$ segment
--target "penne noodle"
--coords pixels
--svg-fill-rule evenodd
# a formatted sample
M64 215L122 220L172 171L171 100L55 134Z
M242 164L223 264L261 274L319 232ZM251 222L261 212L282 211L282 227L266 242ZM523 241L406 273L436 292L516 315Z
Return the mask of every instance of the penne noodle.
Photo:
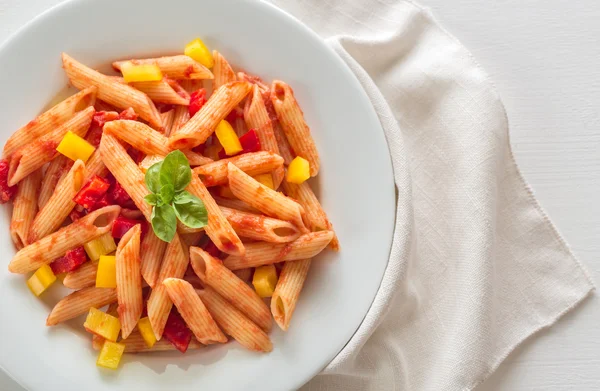
M76 204L73 199L83 185L86 175L85 165L81 160L77 160L73 165L64 178L61 179L57 185L53 194L45 205L36 216L30 228L28 236L28 242L31 243L35 242L58 229L62 223L69 215Z
M333 231L333 227L321 205L314 193L306 181L299 185L285 181L283 184L283 188L288 196L298 201L303 207L305 211L305 219L307 222L309 229L314 232L324 230ZM340 246L337 236L334 236L329 246L335 251L340 251Z
M167 245L167 243L158 238L154 233L153 230L149 230L144 237L141 243L141 274L148 285L153 288L156 286L156 281L158 277Z
M99 99L97 99L94 105L96 111L104 111L108 112L113 111L118 111L118 108L103 101ZM90 88L94 88L96 87L92 87Z
M19 183L17 192L14 199L10 227L10 231L11 237L17 249L20 249L29 244L28 238L28 234L38 209L37 200L38 202L38 194L42 177L41 170L38 170L28 176Z
M105 165L116 179L123 187L131 198L137 207L144 215L147 221L151 221L152 206L145 202L144 197L150 193L145 184L144 179L144 174L129 155L126 150L121 144L116 137L108 133L104 133L99 148L100 154Z
M269 90L269 86L263 82L261 78L257 76L250 75L244 72L238 72L237 74L238 80L243 81L250 83L259 87L260 92L265 93Z
M188 107L182 106L177 106L174 110L174 116L170 134L165 134L165 136L170 136L176 133L188 122L190 118L189 111Z
M192 148L205 142L208 137L213 133L216 127L239 103L247 94L250 89L250 84L243 82L232 82L222 86L212 94L208 100L196 114L181 128L169 137L169 146L174 149L181 149Z
M228 83L236 81L236 75L230 65L224 57L217 51L213 49L213 57L214 61L213 72L214 77L213 82L213 90L216 90L222 86Z
M142 279L140 271L140 247L141 225L137 224L133 228L129 229L121 239L116 250L116 286L118 302L118 312L121 328L122 338L126 339L132 332L141 316L143 309L142 284Z
M300 293L302 289L311 264L311 259L306 259L302 260L290 261L284 263L274 292L271 301L271 311L276 322L281 329L285 331L289 328L290 321L295 309Z
M95 286L98 264L94 262L88 261L83 264L75 270L67 273L63 280L63 285L70 289L77 290L89 287Z
M152 101L160 103L186 106L189 105L190 95L174 80L165 77L159 81L135 82L129 84L134 88L141 91L147 95Z
M9 158L14 152L23 147L34 142L41 137L53 130L60 127L67 121L72 118L79 112L95 104L97 87L91 86L66 99L34 119L11 135L4 146L3 154L4 158Z
M280 125L279 121L273 122L273 126L274 134L278 144L279 152L283 159L286 165L289 165L295 157L294 151L292 149Z
M206 188L197 176L192 175L192 179L186 190L202 200L208 213L208 224L204 229L206 233L219 250L229 254L242 255L245 253L244 246L237 234L223 215L220 209Z
M100 73L78 62L63 52L62 56L63 66L72 85L79 89L81 89L91 86L97 86L97 98L117 107L122 110L127 109L131 107L141 118L147 121L153 126L160 129L162 126L160 115L153 102L146 94L116 80Z
M296 226L289 222L268 217L256 214L249 213L221 206L220 208L222 213L239 236L265 242L280 243L290 242L295 240L302 234Z
M119 342L125 345L124 353L139 353L150 352L173 351L177 350L175 346L171 342L166 339L157 341L150 349L147 345L141 334L135 329L127 338ZM188 350L193 349L198 349L204 346L193 338L192 338L187 348Z
M272 123L265 105L259 85L254 85L252 92L248 97L244 108L244 118L248 127L255 130L258 136L262 149L279 155L280 153L276 137L275 136ZM284 169L281 167L273 171L273 179L275 190L280 186L284 176Z
M191 167L205 165L213 162L213 160L209 158L197 153L190 150L183 150L182 152L185 154ZM147 155L139 164L140 169L145 173L152 165L159 162L163 160L165 156L163 155Z
M198 245L198 244L205 234L204 231L199 231L201 232L198 232L182 234L181 233L180 237L184 244L189 247Z
M206 345L216 343L223 343L227 342L227 338L219 328L215 322L191 284L183 280L175 278L169 278L162 281L169 296L190 329L199 342Z
M148 316L157 340L161 339L170 312L173 304L162 282L168 278L182 278L184 275L189 263L189 255L181 242L179 235L176 233L174 239L167 245L158 279L147 303Z
M166 112L162 113L161 114L161 119L163 123L163 136L164 134L167 138L168 137L172 129L175 110L173 109Z
M298 226L302 231L306 230L302 218L304 214L304 210L300 204L288 197L263 185L250 176L245 173L233 164L228 163L228 171L229 185L231 190L236 197L267 215L291 222Z
M222 297L213 290L206 288L195 292L197 294L208 309L217 323L223 330L227 334L231 336L243 346L250 350L262 352L268 352L272 351L272 343L267 334Z
M259 152L245 153L234 157L220 160L197 167L193 170L195 174L200 176L204 185L208 187L226 184L228 181L228 163L231 163L244 172L251 176L269 172L283 166L283 160L280 156L270 152L261 151Z
M183 55L178 55L174 56L168 56L155 58L126 60L113 62L112 67L119 72L123 63L129 61L134 65L156 64L160 69L163 75L176 80L185 79L213 79L213 75L210 70L194 60L190 57Z
M318 152L314 141L311 135L310 130L304 120L303 113L296 100L290 86L281 81L275 80L272 85L271 94L271 100L275 109L283 130L290 145L298 156L302 157L308 161L310 165L310 173L313 178L318 174L320 162Z
M65 321L69 320L86 313L91 307L99 308L117 301L117 294L115 289L109 288L102 288L91 287L75 291L59 301L54 307L48 317L46 323L47 326L52 326Z
M217 196L213 196L216 203L220 206L226 207L228 208L250 213L260 213L258 210L250 206L244 202L240 200L221 197Z
M285 244L275 244L262 242L250 243L246 244L246 254L244 257L234 256L227 257L223 262L224 266L231 270L237 270L245 268L261 266L286 261L291 261L312 258L321 252L329 243L335 234L331 231L321 231L306 234L301 236L293 242Z
M97 148L86 162L87 180L95 175L102 177L104 177L108 174L108 170L102 159L101 154Z
M204 286L209 286L215 290L220 295L227 300L261 328L267 332L271 329L272 325L271 315L267 306L254 290L223 265L219 259L213 257L205 251L197 247L190 248L190 262L194 271L202 282Z
M60 153L55 150L68 130L81 137L85 136L90 125L95 110L91 106L79 112L73 117L62 125L40 137L33 142L24 146L13 153L11 158L8 177L8 182L9 186L13 186L28 175L40 168L45 164L53 159Z
M113 222L119 214L121 208L116 205L111 205L92 212L73 223L68 225L36 242L30 244L17 252L8 266L9 272L23 274L37 269L43 265L48 264L57 258L63 256L67 251L84 244L103 235L111 230Z
M61 178L70 168L74 162L70 159L59 153L49 164L44 174L41 185L38 198L38 207L42 209L54 192L56 186Z
M168 138L163 135L159 132L140 122L129 120L116 120L104 124L104 132L109 133L121 140L127 143L136 149L146 154L153 155L157 154L165 156L171 151L167 146Z

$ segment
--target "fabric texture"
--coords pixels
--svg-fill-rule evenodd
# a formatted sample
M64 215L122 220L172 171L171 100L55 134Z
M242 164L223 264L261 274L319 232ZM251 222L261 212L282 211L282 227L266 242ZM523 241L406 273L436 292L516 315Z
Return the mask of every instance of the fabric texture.
M539 205L520 173L510 149L508 120L503 106L489 78L464 47L435 21L429 11L413 3L388 0L349 1L343 0L273 0L275 4L301 20L323 37L351 68L371 99L383 126L392 158L398 197L395 234L388 267L374 302L356 334L324 371L304 386L304 390L471 390L487 378L516 346L540 329L548 327L585 298L595 288L589 276L570 250Z

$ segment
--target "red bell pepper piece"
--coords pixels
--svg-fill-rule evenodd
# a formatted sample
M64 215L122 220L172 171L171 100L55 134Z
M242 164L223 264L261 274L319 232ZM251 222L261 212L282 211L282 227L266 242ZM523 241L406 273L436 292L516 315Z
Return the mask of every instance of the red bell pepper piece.
M107 205L102 205L101 201L110 187L109 181L98 176L94 175L80 190L73 199L74 202L82 206L89 211L91 211Z
M8 187L9 162L4 159L0 161L0 204L3 204L11 200L15 195L17 191L17 186Z
M118 116L118 119L123 120L137 120L138 116L134 110L134 109L130 107L130 108L127 109L122 111Z
M131 198L122 186L112 177L111 185L107 193L107 198L109 203L119 205L123 207L130 207L132 203Z
M111 111L99 111L94 114L90 127L87 133L86 140L92 145L97 148L99 146L102 135L104 123L112 121L119 118L119 114L115 112Z
M190 94L190 102L188 108L189 113L192 118L203 106L207 102L206 95L206 89L202 88Z
M251 129L238 139L241 143L243 150L239 153L233 156L235 156L246 153L252 152L256 152L261 150L261 146L260 141L256 132L255 129ZM219 158L222 159L233 157L227 155L223 149L219 153Z
M181 316L175 308L172 308L167 321L163 334L164 337L170 342L180 351L184 354L186 352L192 337L192 333Z
M83 247L79 247L74 249L73 249L66 252L65 256L64 256L53 261L50 266L54 274L67 273L75 270L82 264L87 261L87 257L85 251Z
M131 219L119 215L113 223L112 230L112 238L122 238L128 230L138 224L141 224L142 236L143 237L147 231L148 227L146 221Z

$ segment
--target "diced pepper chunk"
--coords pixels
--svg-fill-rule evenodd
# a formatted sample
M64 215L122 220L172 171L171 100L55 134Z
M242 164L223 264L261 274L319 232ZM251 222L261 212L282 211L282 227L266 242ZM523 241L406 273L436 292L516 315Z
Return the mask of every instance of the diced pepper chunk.
M180 351L184 354L186 352L192 337L192 333L181 316L174 307L170 312L163 334L163 336L170 342Z
M269 172L265 174L260 174L253 177L255 180L267 187L271 189L274 189L274 184L272 176Z
M190 102L188 108L189 113L191 118L203 107L207 100L206 97L206 91L203 87L190 95Z
M107 194L107 199L110 204L118 205L124 207L129 207L132 201L129 195L125 190L120 184L120 183L113 178L108 178L113 180Z
M56 281L56 277L49 265L43 265L31 276L27 282L29 288L37 297L42 293L50 286Z
M79 266L87 261L86 253L83 247L80 247L73 249L66 252L65 256L61 257L49 264L54 274L59 275L57 274L66 273L76 270Z
M3 204L9 201L14 197L16 193L18 188L16 185L11 187L8 184L9 162L4 159L0 161L0 204Z
M116 257L112 256L102 255L99 260L97 273L96 278L96 287L101 288L116 288Z
M108 341L105 341L100 352L97 360L96 365L110 369L117 369L125 349L125 344Z
M296 156L289 165L286 178L287 182L298 184L300 184L310 178L310 166L309 162L305 159L299 156Z
M246 153L257 152L261 150L261 146L260 141L256 132L254 129L251 129L242 136L239 139L242 149L238 154L244 154ZM219 152L219 158L222 159L227 158L227 153L223 150Z
M67 157L74 161L81 160L85 163L89 158L95 150L94 146L93 146L84 139L73 133L69 131L65 134L62 140L56 148L57 151Z
M263 298L267 297L271 297L275 289L278 279L276 267L273 265L265 265L267 266L262 266L255 269L252 283L258 295Z
M234 155L242 151L243 149L239 139L238 139L237 135L231 125L226 120L222 120L216 128L215 133L220 143L223 147L227 155L230 156Z
M93 261L97 261L103 256L111 253L116 250L116 245L111 233L107 233L91 241L84 244L84 248L89 257Z
M122 238L128 230L138 224L141 224L142 236L146 233L148 227L145 221L138 220L126 218L121 215L115 219L112 228L112 238Z
M154 64L142 64L136 65L128 61L121 65L121 71L123 75L125 82L129 83L134 82L138 82L159 81L163 79L163 75L158 65Z
M157 341L157 340L148 317L144 317L139 320L137 325L138 329L144 340L148 348L153 348L152 347Z
M120 322L118 318L109 314L92 307L89 311L84 324L84 328L89 332L104 338L109 341L115 342L117 340L121 327Z
M212 68L214 65L214 60L210 51L199 37L186 45L184 50L184 54L190 57L203 65L208 68Z
M97 209L96 204L102 204L101 200L108 190L110 186L110 182L107 180L96 175L94 175L80 190L73 199L74 202L82 206L89 211Z

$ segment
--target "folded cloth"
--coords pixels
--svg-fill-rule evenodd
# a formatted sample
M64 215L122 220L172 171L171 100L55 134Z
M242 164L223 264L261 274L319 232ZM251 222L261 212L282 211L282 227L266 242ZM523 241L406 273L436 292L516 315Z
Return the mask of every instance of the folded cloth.
M275 4L298 18L327 40L328 44L345 60L369 95L383 125L392 158L398 197L395 233L389 263L375 300L357 333L324 371L305 386L306 390L470 390L487 378L515 347L537 331L549 326L584 299L593 290L593 283L539 205L518 169L510 148L506 113L489 77L460 43L437 23L428 11L412 3L389 0L348 1L343 0L272 0Z

